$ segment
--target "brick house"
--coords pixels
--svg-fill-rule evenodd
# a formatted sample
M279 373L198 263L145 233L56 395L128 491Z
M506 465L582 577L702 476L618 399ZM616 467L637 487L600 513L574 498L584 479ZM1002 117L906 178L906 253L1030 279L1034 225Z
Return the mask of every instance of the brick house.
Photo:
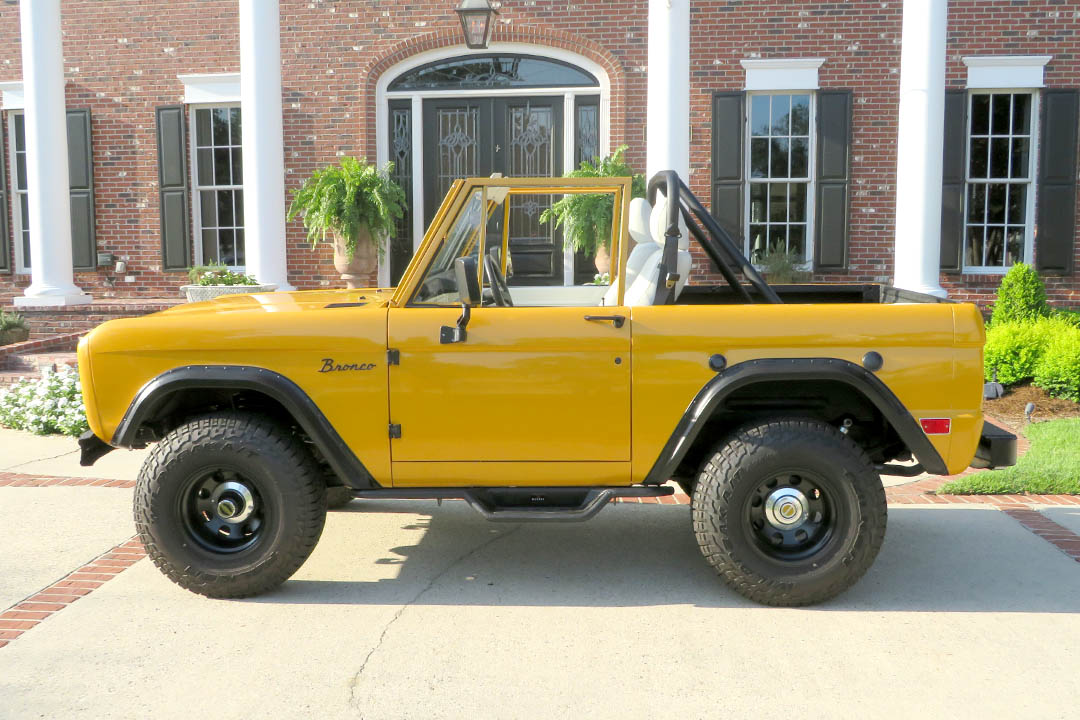
M928 45L931 56L944 50L945 120L923 129L943 147L941 183L897 182L903 18L928 16L946 0L850 2L681 0L650 10L650 0L503 0L489 48L466 50L453 0L280 0L280 22L276 3L253 0L161 1L35 0L32 13L10 0L0 6L0 75L3 178L0 191L0 302L33 302L35 273L59 272L58 303L93 299L175 297L190 264L219 259L287 288L339 286L328 248L310 249L299 222L284 223L286 198L313 170L346 155L393 162L411 206L373 283L394 283L452 177L473 174L559 174L583 159L627 144L629 160L639 171L666 157L754 258L770 247L797 252L818 282L893 282L897 257L941 265L919 285L985 304L1012 261L1036 262L1056 304L1080 305L1076 227L1076 165L1080 75L1080 3L1069 0L953 0L948 3L944 48ZM65 138L69 183L41 184L44 208L68 204L71 214L42 212L46 238L32 238L29 163L55 154L55 138ZM533 272L570 283L593 271L549 235L547 244L534 242ZM942 208L939 232L905 234L896 214L897 197ZM32 132L25 111L34 82L49 113ZM46 77L62 33L62 92ZM695 264L694 281L718 280L704 257ZM43 59L37 72L23 66L28 52ZM70 236L71 258L54 250ZM59 4L59 30L47 24Z

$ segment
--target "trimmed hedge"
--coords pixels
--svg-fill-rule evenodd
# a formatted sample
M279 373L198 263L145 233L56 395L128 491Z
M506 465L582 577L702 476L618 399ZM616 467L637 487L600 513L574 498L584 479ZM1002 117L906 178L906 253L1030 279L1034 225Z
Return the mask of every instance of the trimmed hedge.
M992 381L996 372L998 382L1009 385L1032 379L1035 375L1036 367L1050 339L1050 323L1042 320L1036 323L1009 322L993 326L987 330L987 339L984 348L984 372L986 381Z
M989 328L984 353L984 372L986 381L993 380L996 369L998 382L1009 385L1029 380L1053 396L1080 402L1080 329L1067 318L1050 317L1031 322L1019 322L1005 323Z
M1016 263L1004 276L997 292L997 299L993 307L990 323L991 327L1012 322L1029 322L1051 315L1044 284L1033 267L1023 263Z
M1051 338L1036 366L1033 383L1053 396L1080 402L1080 328L1073 327L1071 331L1056 335Z

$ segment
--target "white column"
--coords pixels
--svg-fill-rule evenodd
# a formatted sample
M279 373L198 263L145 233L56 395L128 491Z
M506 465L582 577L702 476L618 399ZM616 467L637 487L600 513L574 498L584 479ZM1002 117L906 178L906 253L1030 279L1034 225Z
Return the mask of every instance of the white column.
M904 0L903 13L898 135L897 191L894 253L895 261L894 284L898 287L943 297L947 294L939 285L940 259L945 64L946 55L947 0Z
M649 0L648 20L647 142L646 176L649 180L658 170L674 169L683 181L689 184L689 90L690 0Z
M19 307L82 304L92 300L74 284L72 251L63 56L59 0L35 0L20 2L22 66L24 83L27 180L29 213L31 284L14 302Z
M279 290L291 290L287 277L285 214L284 154L282 120L279 0L239 0L239 28L241 72L242 145L244 170L245 238L245 270L263 283L275 283Z

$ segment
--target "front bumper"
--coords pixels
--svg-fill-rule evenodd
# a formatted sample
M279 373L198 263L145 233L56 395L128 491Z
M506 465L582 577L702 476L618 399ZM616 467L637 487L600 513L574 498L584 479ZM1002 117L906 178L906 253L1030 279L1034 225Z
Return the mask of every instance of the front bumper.
M113 446L109 445L96 436L92 430L88 430L79 437L78 442L81 449L80 466L91 466L101 457L115 449Z
M988 421L984 420L981 436L971 467L980 468L996 468L1012 466L1016 464L1017 458L1017 439L1014 434Z

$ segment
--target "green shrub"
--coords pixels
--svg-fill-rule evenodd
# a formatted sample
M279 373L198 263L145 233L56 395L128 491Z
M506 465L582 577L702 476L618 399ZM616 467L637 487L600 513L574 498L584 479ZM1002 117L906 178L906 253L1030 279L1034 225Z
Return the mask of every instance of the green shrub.
M1054 334L1050 338L1035 368L1033 384L1047 391L1050 395L1080 403L1080 328L1070 327L1068 329Z
M9 313L0 309L0 332L17 329L25 329L27 325L24 317L18 313L14 312Z
M997 298L994 304L990 324L992 326L1012 322L1033 321L1049 315L1050 311L1047 301L1045 287L1035 270L1029 265L1017 262L1005 275L997 291Z
M997 381L1006 385L1017 383L1034 377L1037 364L1049 340L1047 321L1037 323L1005 323L992 326L987 332L987 338L984 350L984 372L986 381L992 381L997 370Z
M1070 309L1053 309L1051 312L1051 317L1057 318L1075 327L1080 327L1080 310Z
M88 429L77 371L62 365L56 372L48 371L39 379L22 379L5 392L0 392L0 425L16 429L27 430L39 435L57 433L76 436Z

